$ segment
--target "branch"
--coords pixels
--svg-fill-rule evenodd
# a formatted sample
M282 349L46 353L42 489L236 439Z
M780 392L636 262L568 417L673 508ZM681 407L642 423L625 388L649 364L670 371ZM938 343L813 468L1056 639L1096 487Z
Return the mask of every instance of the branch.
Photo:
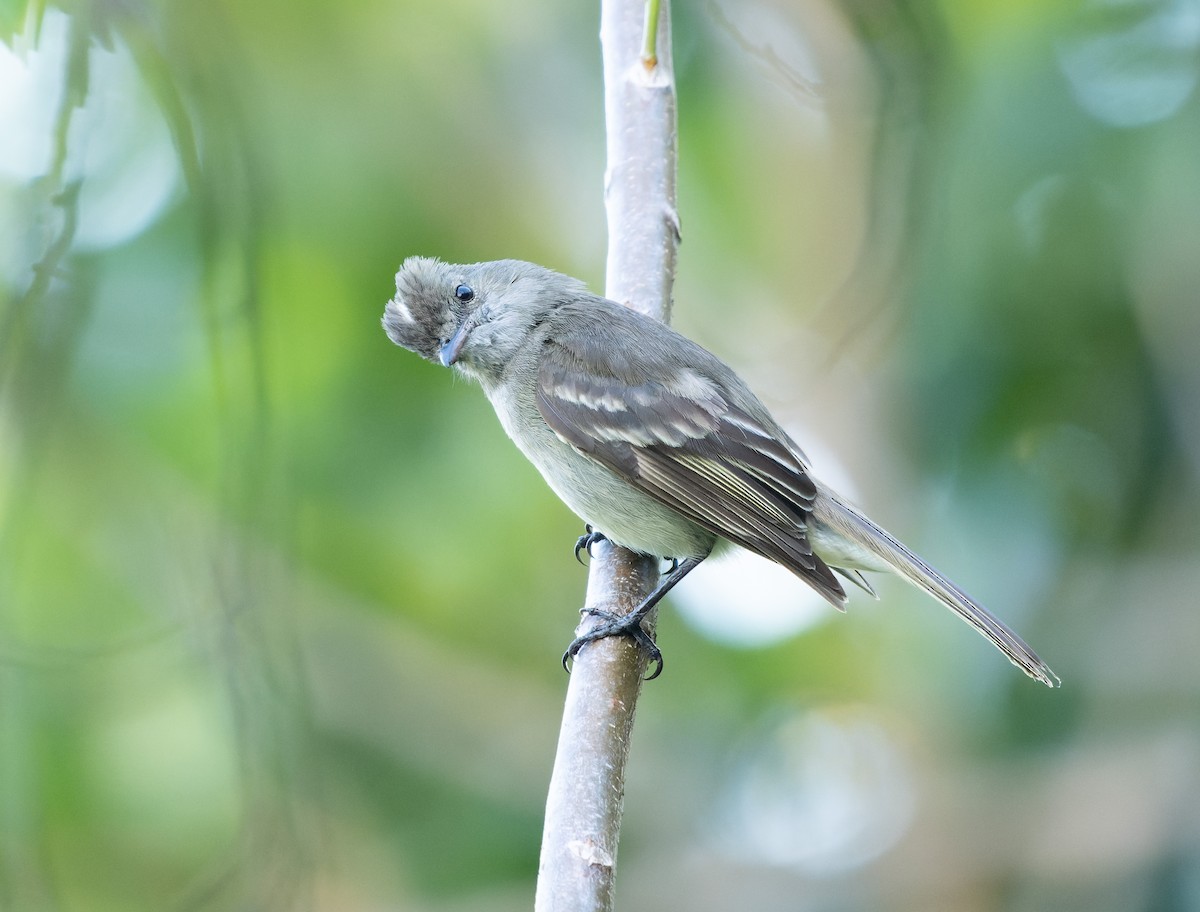
M670 0L602 0L601 40L603 51L608 162L604 185L610 242L605 289L608 297L663 320L669 319L679 233L676 205L676 112L669 26ZM573 666L548 796L535 908L539 912L593 912L611 909L627 758L636 705L648 658L627 639L614 637L591 643L580 652ZM585 607L627 614L653 589L659 575L658 561L604 543L594 548ZM583 632L597 621L587 614L576 633ZM652 630L656 618L652 613L644 624Z
M674 83L669 30L670 0L661 0L656 43L643 42L642 0L603 0L601 39L603 47L608 164L604 181L610 247L606 275L606 296L669 323L680 223L676 207L676 124ZM643 43L655 57L643 57Z

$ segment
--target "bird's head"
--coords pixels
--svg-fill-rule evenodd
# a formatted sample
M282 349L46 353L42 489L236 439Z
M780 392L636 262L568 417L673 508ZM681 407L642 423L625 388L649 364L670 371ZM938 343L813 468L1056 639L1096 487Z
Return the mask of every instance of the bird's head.
M387 303L382 322L389 338L396 344L444 366L456 365L481 379L498 377L537 324L559 305L587 291L581 282L527 262L508 260L462 265L421 257L407 258L396 276L396 295Z

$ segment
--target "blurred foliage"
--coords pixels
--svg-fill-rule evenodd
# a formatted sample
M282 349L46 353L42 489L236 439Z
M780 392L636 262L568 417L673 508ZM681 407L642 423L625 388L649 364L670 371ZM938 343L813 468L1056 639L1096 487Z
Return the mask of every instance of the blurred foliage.
M398 262L414 252L465 261L517 255L599 282L604 254L602 103L596 9L584 4L484 3L4 3L0 17L0 909L527 909L564 680L558 664L585 582L569 551L579 527L510 444L478 391L388 345L377 323ZM645 692L632 761L618 891L622 906L706 909L1182 910L1200 907L1200 702L1196 471L1200 461L1200 170L1200 8L1194 0L1056 3L774 3L676 6L683 232L676 320L750 378L835 484L849 483L868 510L1014 623L1065 679L1061 692L1040 690L918 594L883 581L883 606L858 598L845 618L820 609L806 633L740 649L698 621L687 583L660 624L668 672ZM813 608L800 590L752 597L787 616Z

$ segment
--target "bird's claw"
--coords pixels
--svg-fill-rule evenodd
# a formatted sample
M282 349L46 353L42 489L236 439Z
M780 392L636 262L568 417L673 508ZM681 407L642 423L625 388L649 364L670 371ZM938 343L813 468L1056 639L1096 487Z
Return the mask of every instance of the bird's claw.
M619 635L627 636L646 653L649 659L657 667L644 680L655 680L662 672L664 663L662 654L652 638L641 625L641 620L596 609L585 609L586 613L601 618L604 622L574 639L563 654L562 661L564 670L570 673L570 663L578 654L584 645L610 636Z
M574 554L577 561L582 565L583 562L580 556L581 551L586 551L591 558L592 556L592 546L608 539L603 534L594 530L590 524L585 524L585 534L579 537L576 542L574 548Z

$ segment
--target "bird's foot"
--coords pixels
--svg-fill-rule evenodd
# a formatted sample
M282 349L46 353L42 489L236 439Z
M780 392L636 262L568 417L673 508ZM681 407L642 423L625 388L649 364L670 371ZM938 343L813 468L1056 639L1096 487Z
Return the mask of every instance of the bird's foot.
M602 620L593 629L573 640L562 658L563 668L569 672L569 664L585 644L610 636L617 635L629 636L645 652L656 668L645 680L652 680L660 675L663 669L663 657L650 634L642 627L642 621L674 586L701 563L704 557L688 557L681 560L672 560L672 568L659 582L656 588L630 613L622 615L586 607L585 612ZM582 537L578 546L580 550L590 544L589 540L595 533L588 527L588 534Z
M628 615L619 615L596 609L585 609L586 613L601 619L602 622L591 630L575 638L564 653L562 659L564 670L570 671L569 663L577 655L584 645L611 636L627 636L646 653L650 661L656 665L655 670L644 680L652 680L658 677L663 669L663 659L661 651L656 645L653 639L641 625L645 613L636 611Z
M594 530L590 524L585 524L585 534L579 537L576 542L574 548L574 553L576 560L583 564L582 560L580 556L581 551L586 551L591 558L592 556L592 546L608 539L603 534Z

